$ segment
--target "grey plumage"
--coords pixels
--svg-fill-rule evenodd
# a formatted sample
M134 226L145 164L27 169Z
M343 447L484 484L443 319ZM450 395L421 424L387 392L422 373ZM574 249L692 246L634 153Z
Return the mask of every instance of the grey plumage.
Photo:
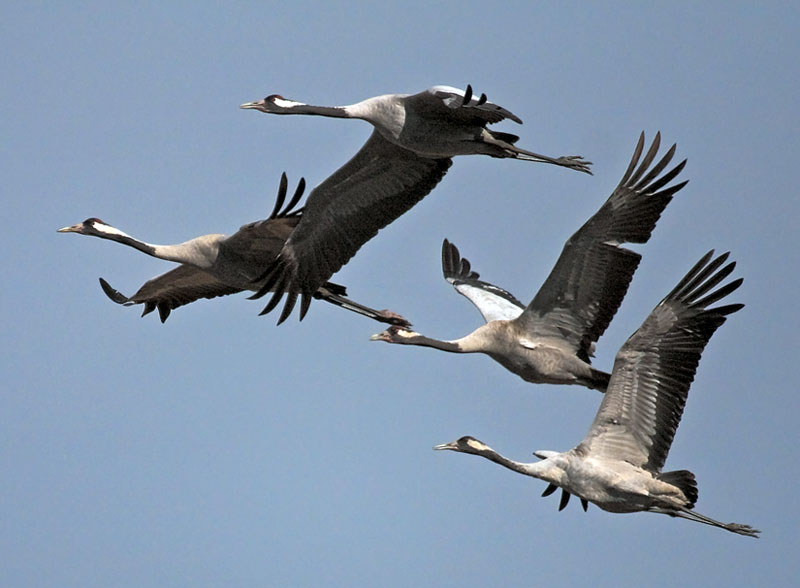
M299 296L301 320L309 308L312 293L346 263L369 240L382 228L406 212L434 188L447 172L454 156L476 154L554 164L589 173L589 163L576 156L553 158L522 150L513 144L519 139L514 135L487 130L486 126L506 119L522 122L513 113L488 101L484 95L474 99L470 86L466 92L444 86L437 86L414 95L398 94L379 96L348 106L334 107L308 105L273 94L260 101L243 104L242 108L277 114L299 114L362 119L376 127L366 143L354 157L310 193L306 213L274 262L265 267L263 285L253 298L258 298L272 290L273 295L261 314L272 311L287 293L279 324L291 314Z
M757 537L760 531L740 523L723 523L694 511L699 492L694 475L689 470L661 471L682 415L689 389L703 351L716 329L744 305L736 304L710 307L736 290L743 283L741 278L719 285L734 271L735 263L726 264L728 253L715 257L712 250L702 258L654 309L635 333L629 337L616 356L608 388L593 423L583 441L568 452L535 452L542 460L533 464L509 460L473 437L465 437L434 448L480 455L509 469L549 482L544 495L550 494L558 487L565 491L558 509L565 507L571 493L613 513L653 512L698 522L746 536Z
M605 331L620 305L641 259L640 254L622 247L622 243L646 243L661 214L674 195L686 185L686 181L669 186L686 164L684 160L662 175L674 157L675 144L654 164L660 145L660 132L642 159L645 138L642 132L627 169L618 185L604 204L566 243L553 269L538 292L527 306L504 289L482 280L454 245L445 239L442 251L443 274L448 281L477 307L487 323L465 337L448 341L436 340L411 331L391 327L372 339L393 343L428 346L447 351L463 353L478 352L485 353L527 381L537 383L577 384L604 391L610 375L590 366L594 344Z
M65 227L59 232L72 232L113 240L132 247L152 256L177 262L181 265L148 281L132 296L125 296L100 277L101 287L108 297L118 304L129 305L144 304L143 316L157 309L162 322L168 318L172 310L199 299L223 296L247 290L256 290L260 285L258 278L264 265L275 258L302 216L304 209L296 207L304 191L305 183L302 178L291 199L286 203L288 180L283 173L275 205L268 218L243 225L237 232L229 236L218 234L204 235L176 245L154 245L136 239L96 218L91 218L70 227ZM407 325L408 321L391 311L371 309L347 298L345 287L325 281L312 295L334 304L377 320L391 324Z

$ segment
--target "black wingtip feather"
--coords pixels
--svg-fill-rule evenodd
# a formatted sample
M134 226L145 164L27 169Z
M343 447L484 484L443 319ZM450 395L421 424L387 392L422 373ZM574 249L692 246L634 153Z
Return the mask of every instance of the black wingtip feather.
M660 144L660 132L657 132L655 137L650 147L638 167L634 172L629 181L630 184L637 184L644 173L651 164L657 154Z
M648 186L667 166L671 161L674 156L676 149L676 144L673 144L669 150L664 155L636 185L633 189L640 190ZM651 187L649 187L651 191L655 190Z
M674 298L681 292L700 269L705 266L715 253L716 252L712 249L705 254L687 273L678 283L668 295L665 299Z
M632 157L628 167L623 175L620 185L626 185L637 164L643 150L645 138L644 131L641 132L641 133Z
M569 502L571 495L571 494L566 491L562 489L562 492L558 509L559 512L563 510L567 505Z
M464 106L468 104L471 100L473 93L473 89L472 91L471 85L468 84L466 88L464 96L462 102L462 106Z
M262 311L258 314L260 316L264 315L270 312L278 305L280 301L283 296L284 292L281 288L276 288L276 289L269 301Z
M643 186L646 186L649 191L655 193L677 176L682 171L686 164L687 160L685 159L680 162L673 168L659 178L655 179L657 174L648 174L648 183L654 179L656 180L648 185L643 181L639 183ZM663 167L657 171L660 172Z
M106 295L110 299L117 304L126 305L130 302L130 298L122 294L122 293L110 286L111 285L100 276L99 280L101 287Z
M280 325L290 316L293 309L297 301L298 293L290 290L287 294L285 303L277 324Z
M257 283L263 280L265 281L254 294L248 297L249 300L255 300L260 298L272 290L281 275L281 274L277 267L277 263L273 262L262 275L252 281Z
M282 216L288 216L292 210L297 204L301 198L305 190L306 184L305 178L301 177L298 183L298 185L292 198L282 213ZM298 209L295 213L301 212Z
M301 303L299 319L301 322L306 315L310 307L312 296L308 292L303 292L301 298Z
M286 191L288 183L287 177L285 172L282 172L281 179L279 185L278 192L276 198L275 204L272 211L268 217L270 219L278 218L280 210L285 200Z

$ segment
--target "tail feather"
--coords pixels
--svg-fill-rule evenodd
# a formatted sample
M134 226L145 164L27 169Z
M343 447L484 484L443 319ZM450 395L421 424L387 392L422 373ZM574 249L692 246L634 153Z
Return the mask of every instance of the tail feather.
M686 506L687 509L692 509L697 501L699 495L696 481L694 474L687 470L675 470L677 471L662 472L656 477L661 481L671 484L679 488L686 497L689 502Z
M494 138L512 145L519 140L519 136L509 133L502 132L491 130L490 133Z
M611 375L605 372L591 368L591 375L589 379L579 382L580 384L599 391L605 394L609 383Z

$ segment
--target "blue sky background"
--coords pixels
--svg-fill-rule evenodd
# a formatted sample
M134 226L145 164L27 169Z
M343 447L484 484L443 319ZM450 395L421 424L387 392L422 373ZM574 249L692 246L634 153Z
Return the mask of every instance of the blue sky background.
M209 4L3 3L0 25L2 168L5 236L0 427L0 583L9 586L326 586L784 585L797 581L798 509L798 219L800 12L795 3L547 3L462 2L394 5L299 2ZM522 128L508 121L495 128L521 135L519 146L554 156L579 153L594 162L594 177L548 166L474 156L458 158L437 190L371 242L335 277L357 301L402 312L426 335L454 339L476 328L481 318L441 277L439 251L444 236L454 241L482 275L528 301L551 268L564 242L608 196L627 165L640 130L676 143L690 182L665 211L618 315L598 345L596 366L609 370L617 349L700 255L710 248L730 250L745 284L731 299L748 305L719 330L704 355L666 468L693 470L700 484L698 511L721 520L748 523L764 531L759 541L663 516L583 512L576 501L559 514L557 497L538 498L545 485L475 457L431 451L432 446L471 433L511 458L528 461L534 449L567 450L582 439L600 402L599 394L578 387L531 386L482 356L458 356L368 342L381 325L318 302L303 322L256 316L262 305L240 295L180 308L164 323L107 301L96 280L100 275L126 294L171 265L111 242L55 232L94 215L150 243L173 243L206 233L233 231L271 211L281 171L315 186L355 153L372 131L366 123L306 117L275 117L237 108L271 93L317 104L349 104L374 95L469 83L526 121Z

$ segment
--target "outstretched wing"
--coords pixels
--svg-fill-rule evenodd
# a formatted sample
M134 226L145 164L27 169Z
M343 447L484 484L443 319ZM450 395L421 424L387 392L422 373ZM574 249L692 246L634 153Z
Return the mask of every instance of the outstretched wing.
M148 281L132 297L127 297L109 285L103 278L99 279L102 289L111 300L119 304L127 305L144 304L143 316L157 309L162 323L166 321L171 311L179 307L203 298L209 299L236 293L242 291L242 289L226 285L202 270L186 265L182 265Z
M278 305L284 293L288 296L278 323L283 322L295 306L298 295L302 295L300 319L306 314L314 292L349 260L363 244L376 235L378 231L411 208L437 185L452 164L450 158L436 159L424 158L390 143L376 131L352 159L310 193L301 219L274 262L268 265L262 277L265 281L254 297L258 298L270 291L275 292L261 315L268 312Z
M471 270L470 262L466 258L462 258L456 246L445 239L442 246L442 266L444 277L457 291L468 299L479 311L486 322L497 320L508 320L513 319L520 315L525 308L523 304L507 291L497 286L479 279L479 274Z
M629 338L616 355L610 382L600 407L586 437L575 451L596 457L623 460L656 473L661 472L683 412L689 389L704 348L717 328L725 322L727 316L741 309L743 304L731 304L714 308L707 307L729 295L742 284L741 277L714 290L734 269L735 261L720 268L728 258L728 252L714 259L712 250L703 257L654 309L636 332Z
M664 187L678 175L685 165L685 160L660 176L675 154L675 145L650 169L660 146L660 133L657 133L649 150L637 168L644 144L644 136L642 132L628 168L619 184L605 203L566 243L555 266L539 291L517 321L525 332L532 335L555 335L569 341L581 359L588 362L593 343L603 334L624 298L641 257L638 253L621 247L621 243L644 243L648 241L659 217L672 198L687 182L682 182L669 187Z

